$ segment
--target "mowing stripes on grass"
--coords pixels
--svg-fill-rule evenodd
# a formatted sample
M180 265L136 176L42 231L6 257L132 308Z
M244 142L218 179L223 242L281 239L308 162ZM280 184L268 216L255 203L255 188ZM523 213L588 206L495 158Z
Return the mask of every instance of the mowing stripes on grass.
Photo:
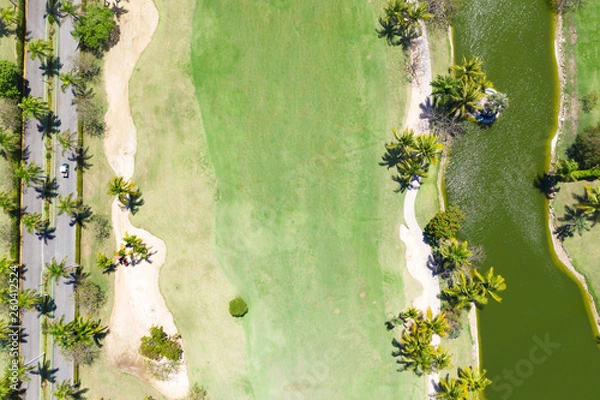
M221 265L251 309L243 321L248 341L251 385L256 398L389 398L400 392L408 399L424 395L424 383L407 374L397 374L389 336L383 326L386 317L383 270L405 255L390 256L381 252L398 240L392 205L385 191L390 189L387 175L377 166L386 137L390 94L384 44L374 35L374 11L363 1L332 2L310 1L224 2L207 0L197 2L192 45L193 73L219 192L216 226L217 255ZM231 18L231 9L245 18Z

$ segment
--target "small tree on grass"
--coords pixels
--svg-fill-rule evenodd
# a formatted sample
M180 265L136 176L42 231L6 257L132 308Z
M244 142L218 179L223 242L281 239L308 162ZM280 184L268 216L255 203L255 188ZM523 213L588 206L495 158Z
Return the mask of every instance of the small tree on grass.
M589 113L594 110L597 105L598 101L598 96L596 92L589 92L580 99L584 113Z
M187 395L179 400L209 400L208 394L206 390L202 387L196 384L194 384L190 389Z
M100 286L87 280L77 287L76 292L80 309L84 314L91 315L95 315L106 302L106 297L105 293Z
M234 317L242 317L246 315L248 311L248 307L246 303L240 296L237 297L230 301L229 306L229 310L230 314Z

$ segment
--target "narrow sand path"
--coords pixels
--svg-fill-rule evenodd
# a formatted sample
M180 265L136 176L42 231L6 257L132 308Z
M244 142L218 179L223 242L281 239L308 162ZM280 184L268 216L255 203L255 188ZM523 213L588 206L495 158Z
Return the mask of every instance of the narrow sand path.
M440 288L438 278L428 266L432 257L431 248L423 240L423 235L416 219L415 210L415 204L418 191L418 186L407 190L404 202L404 218L406 225L400 225L400 238L406 246L406 265L410 275L418 281L423 287L423 293L413 301L413 306L423 311L429 308L435 313L440 313ZM406 121L407 127L412 129L418 134L423 134L429 132L429 122L427 118L421 118L422 114L421 105L426 103L431 94L430 82L432 81L431 62L425 24L421 23L422 32L411 52L411 57L418 75L413 79L410 103ZM430 399L436 393L435 386L439 380L439 373L428 375L427 393ZM438 345L440 338L435 336L431 344Z
M185 365L167 381L157 381L150 376L138 351L141 337L148 334L150 327L154 325L162 326L167 334L173 335L177 333L177 329L159 288L159 270L166 257L166 247L164 242L144 230L132 226L129 220L129 214L119 207L119 202L115 199L112 205L112 221L118 248L125 233L136 235L151 247L152 255L149 262L142 262L133 267L119 267L115 274L115 291L114 304L109 324L110 333L106 340L106 352L108 360L113 366L137 375L148 381L169 399L179 398L187 394L189 383ZM126 3L127 13L120 18L121 35L119 43L106 54L105 61L105 84L109 107L105 118L107 129L104 143L106 156L116 175L131 179L134 172L134 158L136 150L136 130L129 108L129 81L139 57L149 43L158 25L158 13L152 0L137 0Z

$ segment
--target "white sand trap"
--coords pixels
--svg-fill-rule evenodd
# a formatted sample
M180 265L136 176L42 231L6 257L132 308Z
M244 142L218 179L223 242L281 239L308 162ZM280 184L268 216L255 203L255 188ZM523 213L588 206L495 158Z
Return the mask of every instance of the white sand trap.
M148 334L151 326L156 325L162 326L167 334L172 335L177 333L173 318L159 289L159 270L166 257L166 247L163 241L144 230L133 227L129 220L129 214L120 209L117 199L112 204L112 221L118 248L125 232L140 237L149 246L154 254L150 257L150 262L142 261L134 267L119 266L115 274L115 290L114 305L109 323L110 334L106 338L106 352L108 361L116 367L139 376L148 381L167 398L173 399L185 396L190 388L185 364L169 381L158 381L152 378L144 366L144 359L138 353L141 337ZM158 26L158 13L152 0L138 0L128 2L126 7L128 12L121 17L120 24L121 34L119 43L106 54L105 61L105 83L109 107L105 118L107 129L104 143L106 156L116 175L131 179L134 172L134 158L136 150L136 130L129 108L129 81L135 66L142 52L150 42L152 36Z

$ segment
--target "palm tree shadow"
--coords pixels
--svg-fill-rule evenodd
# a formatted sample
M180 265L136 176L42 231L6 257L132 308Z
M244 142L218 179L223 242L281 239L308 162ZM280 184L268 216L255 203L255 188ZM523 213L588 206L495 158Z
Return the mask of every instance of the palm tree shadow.
M46 295L42 297L41 301L37 306L36 304L36 309L39 313L38 317L44 316L48 316L53 318L53 314L57 307L55 303L53 298L50 296Z
M37 131L43 134L43 137L60 132L61 120L51 111L46 117L38 120Z
M56 229L55 227L51 227L49 226L49 222L46 222L45 226L39 231L35 233L39 240L43 240L45 245L46 244L48 243L48 240L52 240L57 236L53 233L55 233Z
M74 290L76 290L78 286L82 284L90 275L89 273L85 272L81 266L77 266L68 276L65 280L65 284L69 285L73 285Z
M42 361L38 363L37 369L30 372L34 375L39 375L42 382L55 383L56 379L56 374L60 368L52 368L52 364L51 360L47 360L45 356L44 356Z
M537 189L549 199L554 199L555 195L561 189L557 187L557 183L558 183L553 175L547 172L537 174L533 182L533 186Z
M77 168L81 168L83 171L88 170L94 165L88 162L93 156L89 152L89 147L84 148L80 145L68 158L68 160L77 163Z
M42 75L46 77L51 77L58 76L59 72L63 65L60 61L59 57L50 56L41 63L40 68L42 71Z
M57 191L59 186L57 183L56 178L51 179L47 178L40 185L35 187L34 189L38 194L37 198L47 201L57 197L58 193Z

